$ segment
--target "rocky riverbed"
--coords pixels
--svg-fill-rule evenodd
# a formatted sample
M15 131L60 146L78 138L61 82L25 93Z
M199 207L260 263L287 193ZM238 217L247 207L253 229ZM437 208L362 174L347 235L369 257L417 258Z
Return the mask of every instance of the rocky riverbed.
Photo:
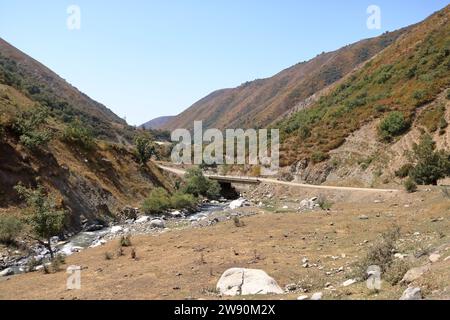
M101 246L114 239L126 235L140 235L162 233L174 228L193 227L202 227L212 225L216 223L230 219L235 216L252 215L248 212L238 212L238 208L251 205L244 199L240 199L230 202L223 199L223 201L213 201L202 204L197 212L193 213L189 213L185 211L174 211L164 215L158 216L137 216L133 219L127 219L124 223L119 223L106 227L99 225L88 225L85 230L62 241L58 237L54 237L52 241L57 255L69 256L74 253L79 252L87 248ZM47 248L39 245L35 245L28 249L28 254L24 255L17 251L12 251L8 254L0 257L0 275L4 276L8 276L42 269L44 263L49 260L49 252Z

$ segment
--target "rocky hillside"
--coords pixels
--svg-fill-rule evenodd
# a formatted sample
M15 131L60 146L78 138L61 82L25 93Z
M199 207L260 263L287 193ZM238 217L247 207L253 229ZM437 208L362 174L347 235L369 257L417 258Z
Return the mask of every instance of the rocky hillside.
M167 180L151 162L146 166L139 165L136 160L134 147L130 143L137 132L103 105L94 101L73 87L47 68L0 39L0 214L11 214L20 215L23 203L13 188L19 183L32 187L42 185L57 198L58 205L70 212L66 226L68 230L77 231L86 223L106 222L117 217L126 205L137 207L142 199L156 186L162 186L170 190L170 185Z
M362 66L331 87L305 109L295 113L277 124L283 135L282 160L284 165L294 165L290 170L299 178L313 182L323 182L327 180L342 181L349 177L348 183L362 177L358 182L368 185L392 178L392 172L405 163L405 152L411 151L412 146L425 131L431 134L440 149L448 150L449 133L448 126L449 117L450 55L450 7L446 7L419 24L409 29L391 45ZM380 132L380 123L396 112L404 118L405 127L387 140Z
M161 128L172 130L178 128L192 128L194 120L204 120L204 127L223 128L250 128L266 126L272 123L280 116L291 110L310 96L336 82L356 67L369 59L391 44L408 29L403 29L398 31L384 34L380 37L364 40L329 53L322 53L310 61L299 63L285 70L270 78L257 80L245 83L236 88L219 90L202 99L177 116L172 118Z

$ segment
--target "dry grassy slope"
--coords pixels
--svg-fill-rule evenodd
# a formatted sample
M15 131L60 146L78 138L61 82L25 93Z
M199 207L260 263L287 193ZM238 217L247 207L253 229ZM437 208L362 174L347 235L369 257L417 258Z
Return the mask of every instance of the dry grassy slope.
M32 78L37 82L43 83L50 87L58 97L71 102L75 107L81 111L105 121L125 124L124 120L119 117L103 105L93 100L68 83L55 73L40 63L19 50L1 38L0 39L0 54L17 62L18 66L25 72L26 76Z
M398 38L407 29L403 29L398 31L386 34L376 38L364 40L332 52L320 54L315 58L307 62L300 63L285 70L270 78L248 82L236 88L220 90L212 93L166 123L162 128L172 130L176 128L192 128L194 120L204 120L204 127L225 128L242 128L267 126L283 114L305 99L341 78L357 66L379 52Z
M448 103L446 90L450 87L450 22L450 5L423 22L412 27L393 44L381 52L363 66L329 88L323 96L308 104L308 109L295 114L280 123L281 128L285 128L281 155L283 164L288 165L309 157L316 151L330 152L331 160L327 163L321 163L315 166L309 165L308 170L299 173L314 182L323 182L324 178L322 173L328 170L333 170L327 179L334 183L371 185L374 181L373 172L378 169L389 175L402 164L404 151L410 150L413 142L417 141L419 128L427 130L431 127L436 126L439 119L435 110L437 105L445 106L448 122ZM377 141L376 127L380 120L388 111L400 110L413 121L412 131L391 146ZM438 147L448 149L448 136L449 132L448 128L442 134L434 133ZM311 129L310 137L302 140L297 129L306 123ZM355 162L373 157L375 161L370 164L369 170L361 169ZM332 162L340 164L337 171L330 169ZM406 76L413 68L417 68L411 76ZM423 113L428 113L425 120L420 119ZM384 111L379 111L380 106L384 106ZM286 128L294 128L289 133Z

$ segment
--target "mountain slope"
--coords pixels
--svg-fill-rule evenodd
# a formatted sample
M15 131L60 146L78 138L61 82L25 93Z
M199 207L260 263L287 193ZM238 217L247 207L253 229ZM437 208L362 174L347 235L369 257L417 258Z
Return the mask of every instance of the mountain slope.
M412 144L417 141L420 134L427 131L433 135L439 147L448 150L449 129L444 123L448 122L450 75L450 5L414 26L390 46L363 66L335 85L317 101L313 103L306 109L292 115L275 125L281 129L283 140L281 155L282 165L293 165L292 172L301 179L313 182L340 181L350 177L363 183L371 185L376 182L393 180L393 172L405 163L405 152L411 151ZM412 129L404 136L397 137L390 142L382 142L378 133L379 122L394 111L401 112Z
M63 121L68 122L77 117L82 119L99 137L117 140L119 136L124 134L123 129L127 129L126 122L115 114L105 106L91 99L46 67L0 38L0 80L4 83L16 89L33 100L50 108L53 113L59 115ZM115 130L111 131L111 125Z
M174 117L172 116L163 116L151 120L141 125L140 127L146 129L151 129L156 130L161 129Z
M118 219L124 206L130 205L136 207L140 206L142 201L154 187L163 187L170 190L171 186L169 181L151 161L145 166L141 166L135 158L135 150L129 143L138 132L132 128L103 105L94 101L74 88L46 67L4 42L0 40L0 215L7 214L18 215L22 213L22 201L13 187L20 183L28 187L36 187L39 183L58 200L58 205L67 211L66 231L79 231L84 224L104 223ZM88 145L82 141L90 141Z
M192 128L194 120L204 120L204 127L225 128L250 128L266 126L307 98L340 79L353 69L385 48L407 30L403 29L398 31L387 33L379 37L361 41L332 52L321 54L309 61L300 63L285 70L270 78L251 81L233 89L225 89L214 92L199 101L164 125L163 129Z

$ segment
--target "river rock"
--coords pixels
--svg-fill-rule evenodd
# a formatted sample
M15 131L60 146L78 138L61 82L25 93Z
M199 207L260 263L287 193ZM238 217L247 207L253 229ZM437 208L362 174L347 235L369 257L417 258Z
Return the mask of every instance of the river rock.
M165 228L165 224L163 220L159 219L155 219L150 222L150 226L153 228Z
M13 275L14 274L14 270L11 268L7 268L1 271L0 272L0 277L4 277Z
M318 293L315 293L311 296L310 300L321 300L323 295L323 293L321 292L316 292Z
M110 231L111 233L116 234L114 233L118 233L122 231L123 231L123 227L119 226L113 226Z
M417 287L408 287L403 293L400 299L398 300L422 300L422 298L421 289Z
M245 199L241 198L242 199L238 199L231 202L229 206L232 210L242 207L244 205Z
M179 218L183 216L183 214L179 211L174 211L170 213L171 217L175 218Z
M298 297L297 296L297 300L304 300L308 299L308 296L306 295L302 295Z
M134 222L138 224L147 222L151 219L150 218L149 216L143 216L139 218Z
M243 295L268 294L283 294L284 292L279 286L275 280L268 275L265 271L256 269L232 268L225 271L222 275L217 284L217 289L221 294L230 296Z
M313 197L311 198L302 200L300 203L299 211L300 210L312 210L318 206L318 197Z

